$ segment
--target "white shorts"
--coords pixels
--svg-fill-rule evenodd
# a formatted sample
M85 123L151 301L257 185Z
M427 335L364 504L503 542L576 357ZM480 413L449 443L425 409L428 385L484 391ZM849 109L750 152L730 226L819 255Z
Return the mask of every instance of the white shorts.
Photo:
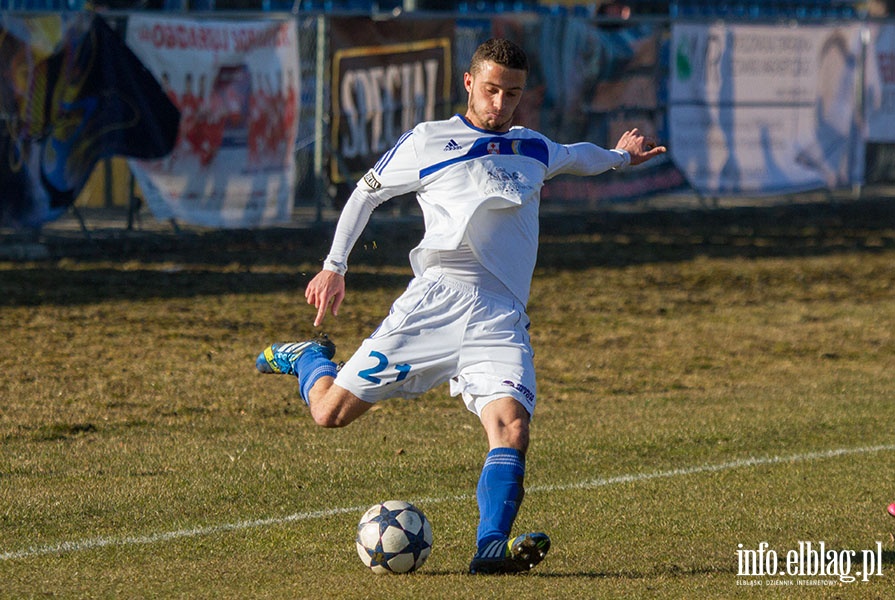
M413 279L404 293L395 301L388 316L339 371L335 383L364 401L372 403L391 397L413 398L449 380L451 396L461 395L468 409L479 416L485 404L500 398L512 397L522 404L531 416L534 410L536 389L533 356L528 329L529 321L523 305L515 301L442 276L435 280L424 276Z

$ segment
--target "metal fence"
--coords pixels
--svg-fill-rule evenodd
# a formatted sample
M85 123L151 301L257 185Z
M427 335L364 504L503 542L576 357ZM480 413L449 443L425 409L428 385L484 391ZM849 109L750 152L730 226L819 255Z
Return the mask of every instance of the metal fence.
M330 208L337 193L326 175L325 162L330 153L330 67L329 28L332 17L376 14L405 5L409 2L358 2L298 1L278 3L271 0L241 6L213 0L165 0L153 3L144 2L141 7L176 12L198 18L252 19L276 17L295 19L299 31L301 91L297 141L294 150L296 167L295 206L315 211L318 219L323 209ZM565 17L598 20L610 27L622 25L630 27L647 24L668 30L674 20L698 20L722 18L733 22L756 19L786 22L793 18L851 21L868 17L860 7L867 4L841 1L785 2L762 0L717 3L706 0L682 0L664 3L632 1L635 12L626 19L617 14L599 12L606 2L571 7L525 2L460 2L453 11L421 10L410 16L417 18L435 17L455 19L457 24L453 45L453 62L461 73L477 45L490 35L489 18L507 11L522 14L548 11L555 15L561 12ZM0 0L0 10L28 11L77 10L83 6L82 0ZM893 177L891 146L879 145L868 156L878 164L868 164L868 172L880 177ZM132 10L112 5L103 14L123 32ZM463 89L455 72L455 103L461 99ZM210 13L198 9L216 9ZM664 15L657 7L665 6Z

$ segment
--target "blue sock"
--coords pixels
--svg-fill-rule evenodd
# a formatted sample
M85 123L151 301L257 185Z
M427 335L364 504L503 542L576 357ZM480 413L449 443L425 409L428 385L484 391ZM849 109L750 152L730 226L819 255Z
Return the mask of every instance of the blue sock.
M525 461L523 453L513 448L495 448L488 453L478 483L476 493L480 516L477 534L477 547L480 552L491 542L498 540L507 540L524 494L523 483L525 468Z
M309 404L309 393L315 383L323 376L330 376L335 377L337 374L337 365L315 348L311 348L300 355L294 366L299 385L299 393L305 404Z

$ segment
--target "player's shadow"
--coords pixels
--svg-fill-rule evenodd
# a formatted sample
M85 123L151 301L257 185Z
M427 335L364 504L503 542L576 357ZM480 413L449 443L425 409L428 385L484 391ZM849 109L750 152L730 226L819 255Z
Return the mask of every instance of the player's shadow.
M735 576L736 572L735 565L725 568L709 566L703 567L685 568L674 565L660 566L648 571L627 570L619 571L611 571L591 570L560 572L551 571L544 565L526 573L514 574L490 575L486 577L497 577L550 579L638 580L661 578L682 578L716 574ZM469 573L445 570L433 570L425 569L417 574L417 576L435 577L448 576L453 577L459 574L465 575ZM485 577L483 576L476 576L470 575L470 577Z
M672 578L681 579L709 575L728 575L732 578L737 577L737 569L734 562L727 566L682 567L672 564L658 566L647 571L631 570L610 571L606 570L590 570L559 572L552 571L545 565L528 573L518 574L498 575L495 577L532 577L538 579L581 579L604 580L641 580L661 578ZM438 577L439 576L456 576L459 572L443 570L439 571L425 570L418 575ZM883 564L888 565L895 564L895 550L883 550L881 555Z

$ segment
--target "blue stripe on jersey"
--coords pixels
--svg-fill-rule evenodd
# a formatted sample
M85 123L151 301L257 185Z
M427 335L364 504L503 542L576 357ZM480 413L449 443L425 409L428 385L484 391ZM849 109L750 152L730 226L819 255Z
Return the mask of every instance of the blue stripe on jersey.
M463 161L476 159L489 155L519 155L535 159L547 166L549 155L546 143L540 139L509 139L496 137L479 138L465 155L428 166L420 171L421 179L446 167Z
M405 140L409 138L413 131L414 130L408 130L401 136L393 147L380 158L378 162L374 165L373 169L376 173L381 175L383 170L388 164L393 157L399 147Z

